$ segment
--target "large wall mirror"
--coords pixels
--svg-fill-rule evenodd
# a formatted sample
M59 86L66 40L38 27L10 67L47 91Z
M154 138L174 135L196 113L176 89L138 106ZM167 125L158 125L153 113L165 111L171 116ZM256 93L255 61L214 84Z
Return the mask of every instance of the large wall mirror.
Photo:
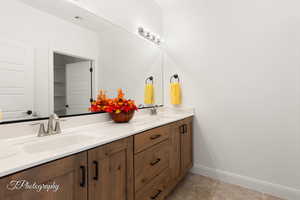
M0 33L0 111L3 116L0 123L47 118L52 112L64 117L89 113L90 101L96 98L99 90L104 90L109 97L115 97L119 88L123 89L127 98L135 100L137 105L144 104L144 94L145 80L150 76L154 77L155 105L163 105L163 71L162 52L159 46L108 21L69 1L61 0L46 1L34 0L11 0L0 6L0 22L1 26Z

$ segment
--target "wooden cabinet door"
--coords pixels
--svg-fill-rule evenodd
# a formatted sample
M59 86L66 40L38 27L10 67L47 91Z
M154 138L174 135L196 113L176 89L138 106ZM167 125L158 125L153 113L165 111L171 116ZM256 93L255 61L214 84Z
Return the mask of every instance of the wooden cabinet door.
M171 152L170 150L171 155L170 162L170 167L171 181L175 183L173 184L177 183L180 178L181 174L181 134L180 132L181 128L181 124L180 122L176 122L170 125L170 127L171 134L170 134Z
M89 200L133 200L134 191L133 188L133 137L132 137L114 142L92 150L88 151L89 175L89 187L88 192L89 196Z
M192 168L193 164L193 118L191 117L192 118L188 118L182 121L182 125L180 126L181 138L181 170L182 174L185 174L188 170Z
M0 179L0 199L3 200L87 200L87 153L82 153L55 161L33 168L27 170L4 178ZM57 191L55 191L54 187L48 191L45 185L39 192L38 186L43 186L43 184L50 186L54 184L59 186ZM17 181L19 181L17 185Z

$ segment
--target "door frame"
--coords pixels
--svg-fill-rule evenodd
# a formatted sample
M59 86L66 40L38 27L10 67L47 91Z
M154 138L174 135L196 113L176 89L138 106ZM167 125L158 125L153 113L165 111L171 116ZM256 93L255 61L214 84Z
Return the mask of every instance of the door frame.
M93 57L90 57L83 55L74 54L66 51L62 51L54 48L49 48L49 66L48 70L49 78L48 76L49 82L48 80L49 86L49 114L55 113L54 112L54 55L55 53L64 55L78 58L82 59L91 60L92 62L92 66L93 70L91 84L92 82L92 98L95 99L97 95L98 76L95 75L98 74L98 62L97 58Z

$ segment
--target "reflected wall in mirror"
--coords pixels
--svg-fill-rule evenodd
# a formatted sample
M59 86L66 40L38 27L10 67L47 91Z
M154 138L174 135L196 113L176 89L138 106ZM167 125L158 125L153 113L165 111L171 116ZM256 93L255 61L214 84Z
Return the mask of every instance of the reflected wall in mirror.
M0 8L0 22L2 27L0 31L0 110L3 114L2 123L10 121L45 118L54 112L61 116L89 113L90 99L95 99L100 89L104 89L109 97L115 97L119 88L123 89L127 98L135 100L137 105L144 104L144 94L145 80L150 76L154 77L155 104L163 105L163 79L162 52L158 46L133 33L131 33L88 11L78 5L62 0L45 1L11 0L2 4ZM60 5L60 9L56 9L55 5ZM79 15L81 19L73 19Z
M155 103L159 105L163 104L162 56L161 50L155 45L150 42L136 36L121 29L116 28L112 28L109 30L105 31L100 34L100 58L102 62L100 66L99 76L99 88L106 90L109 97L116 96L117 88L122 88L127 97L135 100L137 105L144 104L144 94L145 82L148 77L153 76Z

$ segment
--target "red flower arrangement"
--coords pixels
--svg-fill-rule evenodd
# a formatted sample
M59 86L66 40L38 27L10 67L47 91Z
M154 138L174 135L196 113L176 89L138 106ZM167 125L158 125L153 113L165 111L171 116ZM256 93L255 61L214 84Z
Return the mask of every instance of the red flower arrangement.
M134 111L138 110L138 109L133 100L128 100L124 98L125 94L123 93L122 89L119 89L117 98L111 99L108 98L103 90L102 89L97 97L97 100L91 103L91 105L90 110L93 112L105 112L118 114L123 112L124 113L134 112Z

